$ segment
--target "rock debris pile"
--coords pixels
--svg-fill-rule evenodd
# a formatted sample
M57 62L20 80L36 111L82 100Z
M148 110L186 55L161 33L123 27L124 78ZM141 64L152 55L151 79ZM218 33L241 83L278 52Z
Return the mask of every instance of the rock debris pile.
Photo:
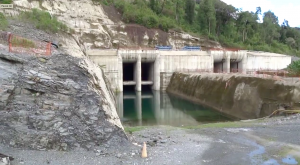
M0 143L14 147L27 149L48 150L52 149L57 150L69 150L77 148L91 149L103 145L107 146L124 144L128 141L115 109L113 95L109 87L107 86L108 82L100 69L86 58L77 58L64 54L58 54L51 56L38 57L25 55L18 55L0 51Z

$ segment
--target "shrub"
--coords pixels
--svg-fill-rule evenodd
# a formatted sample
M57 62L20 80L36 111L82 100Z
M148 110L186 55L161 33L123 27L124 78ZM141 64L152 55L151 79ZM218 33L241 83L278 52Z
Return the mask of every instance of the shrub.
M5 30L8 26L8 22L5 16L0 12L0 23L1 21L0 26L0 30Z
M35 48L35 43L27 39L23 38L13 38L11 42L13 45L13 46L17 46L15 47L19 46L27 48Z
M160 16L159 23L159 28L164 31L168 31L170 29L175 27L175 24L170 18L163 16L161 18Z
M122 13L123 17L122 17L124 22L129 23L134 23L142 25L148 28L159 28L165 31L167 31L171 28L175 27L175 24L172 19L169 18L164 16L160 16L160 17L153 11L149 8L148 8L146 3L143 1L139 1L139 0L132 2L134 3L129 3L123 0L114 0L114 5L118 11Z
M290 73L296 75L300 75L300 60L296 61L294 61L287 67L289 68L287 68Z
M115 0L114 3L115 8L120 12L123 13L125 9L126 3L124 0Z
M11 4L12 2L12 0L0 0L0 4Z
M27 11L20 13L20 17L22 20L26 20L32 23L36 26L36 28L47 31L57 33L55 32L62 31L68 31L68 27L64 24L58 21L56 17L53 17L47 12L36 9L32 9L32 11Z

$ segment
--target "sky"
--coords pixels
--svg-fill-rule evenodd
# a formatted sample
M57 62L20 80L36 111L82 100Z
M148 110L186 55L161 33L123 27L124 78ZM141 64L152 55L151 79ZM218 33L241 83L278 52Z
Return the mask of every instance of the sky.
M300 27L300 0L221 0L224 2L233 6L237 8L242 8L243 11L251 11L255 12L256 11L256 7L260 6L262 10L262 14L263 13L267 11L270 10L275 13L275 14L278 18L280 26L284 20L285 19L289 21L289 25L292 27Z

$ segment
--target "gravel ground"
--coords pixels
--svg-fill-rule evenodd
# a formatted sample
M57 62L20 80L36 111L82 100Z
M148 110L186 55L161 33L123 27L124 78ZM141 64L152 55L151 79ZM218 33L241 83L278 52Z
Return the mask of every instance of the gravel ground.
M286 117L279 117L270 119L245 122L238 122L227 128L219 125L214 128L207 128L187 129L164 126L151 127L140 131L134 132L131 136L133 144L130 146L121 146L117 148L105 148L95 151L88 151L82 150L66 152L48 151L21 150L4 146L0 146L0 152L15 158L12 162L12 165L38 165L49 164L58 165L107 164L145 164L162 165L160 164L173 165L182 164L197 165L201 164L208 165L236 165L253 164L251 165L291 164L299 162L300 158L300 142L299 137L300 119L300 115ZM142 145L143 141L147 143L148 158L144 159L140 157Z

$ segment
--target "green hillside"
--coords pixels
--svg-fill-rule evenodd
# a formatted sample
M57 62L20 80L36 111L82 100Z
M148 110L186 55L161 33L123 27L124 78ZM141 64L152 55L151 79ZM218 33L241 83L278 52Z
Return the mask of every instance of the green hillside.
M0 0L0 4L11 4L12 2L12 0Z
M294 55L300 55L300 31L295 28L290 27L287 20L282 23L278 21L276 14L271 11L265 13L261 13L261 8L258 6L255 13L253 12L243 11L225 3L219 0L133 0L129 1L119 0L92 0L95 2L100 2L106 5L114 5L117 10L121 13L123 21L127 23L136 23L151 28L159 28L165 31L172 29L175 30L181 30L192 33L197 36L208 37L213 40L218 41L225 47L229 47L253 50L265 51L279 53ZM258 19L262 16L262 20Z

